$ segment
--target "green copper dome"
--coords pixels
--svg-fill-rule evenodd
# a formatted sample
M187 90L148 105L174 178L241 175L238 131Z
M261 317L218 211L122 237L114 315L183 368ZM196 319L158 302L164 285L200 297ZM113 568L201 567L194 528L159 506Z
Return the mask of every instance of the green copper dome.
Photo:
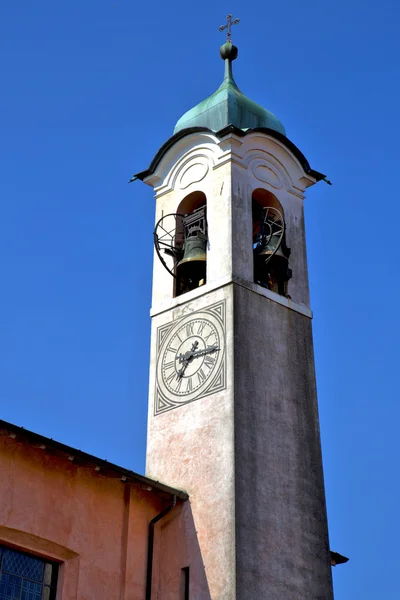
M286 136L284 126L276 116L248 98L240 91L232 75L232 61L238 56L238 48L227 41L220 49L221 56L225 61L225 75L221 86L209 97L183 115L178 121L174 130L174 134L184 129L195 127L205 127L213 131L220 131L229 125L233 125L242 130L261 127L272 129Z

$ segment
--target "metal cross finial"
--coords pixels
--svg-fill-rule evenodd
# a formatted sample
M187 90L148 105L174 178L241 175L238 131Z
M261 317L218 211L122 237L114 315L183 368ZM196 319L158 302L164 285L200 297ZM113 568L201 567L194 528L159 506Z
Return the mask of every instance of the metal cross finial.
M231 26L239 23L241 19L235 18L237 19L232 20L232 14L228 14L227 17L227 24L219 26L219 31L221 31L221 32L226 29L227 29L227 42L231 44Z

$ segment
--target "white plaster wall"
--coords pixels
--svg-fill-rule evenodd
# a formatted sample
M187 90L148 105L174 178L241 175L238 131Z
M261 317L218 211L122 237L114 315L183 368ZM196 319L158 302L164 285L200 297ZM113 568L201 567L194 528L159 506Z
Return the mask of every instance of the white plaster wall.
M199 578L195 600L249 600L244 590L251 577L251 559L244 564L235 554L239 543L235 535L240 535L240 552L251 553L251 532L234 521L249 518L242 504L238 513L235 494L244 492L246 461L238 461L238 440L245 436L242 421L235 414L240 408L245 418L247 403L242 389L254 387L258 373L255 366L250 381L243 348L252 348L253 364L258 353L252 346L254 339L275 336L285 356L291 342L279 320L273 319L263 332L263 318L253 321L253 328L246 328L247 311L261 302L267 312L271 300L280 310L269 310L275 315L300 314L307 322L310 316L303 210L303 192L316 181L304 172L299 162L283 144L264 134L256 133L240 138L230 134L220 141L213 134L197 133L186 136L170 148L146 183L154 187L156 195L156 222L165 214L176 212L181 200L195 190L206 194L209 241L206 285L173 299L173 280L155 255L153 280L151 361L150 372L147 459L146 472L148 476L185 490L190 494L191 512L198 540L199 553L192 554L196 572L203 572L197 561L203 560L208 586L207 591ZM156 364L156 333L159 326L178 319L185 314L199 310L224 298L227 304L226 344L227 386L225 390L158 415L154 416ZM289 285L289 300L253 283L252 225L251 202L252 191L259 187L269 190L278 198L285 212L287 245L291 248L290 267L294 270ZM314 421L311 433L316 445L317 476L323 551L326 551L326 523L318 441ZM307 359L296 354L297 377L308 381L311 389L315 383L308 364L304 364L304 372L298 362L312 360L312 347L307 346ZM263 440L274 423L255 419L251 426L252 441ZM252 454L251 443L243 442L255 473L259 469L267 479L262 451ZM285 384L291 377L291 362L277 360L277 379ZM270 600L297 597L301 588L300 582L293 595L284 596L275 591ZM237 308L234 304L234 289L246 290ZM258 589L268 590L265 575ZM292 443L298 447L294 422ZM278 519L285 519L284 500ZM313 563L318 570L318 560L325 561L325 555ZM258 540L262 539L263 531L258 531ZM263 387L256 392L262 398ZM314 408L315 396L309 399ZM269 504L266 496L262 506ZM324 598L331 598L329 590ZM306 394L302 400L307 406ZM267 547L274 545L268 539ZM249 301L243 301L248 293Z
M229 161L221 161L222 153L216 137L209 134L198 134L183 139L167 153L157 169L157 173L145 182L156 186L156 223L164 215L176 212L182 200L192 192L201 191L206 195L207 201L208 243L207 266L207 282L210 289L217 280L231 275L232 269L231 202L231 165ZM163 266L155 253L153 268L153 291L152 304L153 310L160 309L173 297L174 280Z
M309 292L303 211L304 189L316 181L304 173L300 164L290 151L277 140L264 134L254 133L232 143L232 194L234 207L233 220L234 273L239 278L252 280L253 258L251 242L251 195L256 188L263 188L275 195L283 207L286 225L286 243L291 248L290 265L294 275L289 282L289 296L298 304L309 307Z
M159 314L153 318L151 353L146 474L153 479L167 481L169 485L187 491L190 496L191 510L200 550L200 557L203 562L212 600L235 600L235 523L234 464L233 316L232 286L229 285L201 296L172 310ZM158 327L206 307L222 299L226 300L226 331L225 352L227 375L226 389L156 416L154 410L156 363L156 333ZM195 600L211 600L206 591L199 592ZM192 564L193 573L200 569L200 565ZM194 587L199 583L193 582Z
M212 290L222 279L231 278L252 282L253 274L251 197L254 188L263 188L274 194L280 202L285 213L287 245L291 248L290 265L294 275L289 282L288 292L293 302L309 308L309 292L303 210L304 189L315 183L315 179L305 173L297 158L280 142L265 134L253 133L241 138L231 134L219 141L213 134L199 133L186 136L171 148L162 159L155 173L146 179L146 183L155 187L156 201L156 222L164 215L176 212L181 201L189 194L195 191L203 191L207 198L207 214L209 241L207 260L207 289ZM172 299L174 284L173 279L155 255L153 278L153 311L161 310Z

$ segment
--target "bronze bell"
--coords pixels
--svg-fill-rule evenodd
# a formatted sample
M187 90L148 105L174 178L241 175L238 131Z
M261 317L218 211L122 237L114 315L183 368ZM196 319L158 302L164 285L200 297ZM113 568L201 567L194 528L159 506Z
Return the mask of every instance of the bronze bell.
M178 294L194 289L204 284L206 280L206 262L207 236L198 230L195 234L187 238L184 243L184 253L183 257L177 265Z
M288 259L283 252L282 243L278 248L275 253L275 248L280 241L281 235L280 234L276 235L272 235L270 239L268 244L255 249L255 253L260 259L264 258L267 263L272 255L274 259L284 261L288 265Z
M202 232L198 231L195 235L187 238L184 243L184 253L183 257L178 264L177 266L178 270L183 264L196 261L197 262L205 262L206 260L207 237Z
M277 292L281 295L286 295L287 291L287 282L291 277L291 270L288 268L290 251L281 241L281 234L271 235L268 245L256 247L254 253L254 276L255 282L262 286ZM280 246L276 249L278 243Z

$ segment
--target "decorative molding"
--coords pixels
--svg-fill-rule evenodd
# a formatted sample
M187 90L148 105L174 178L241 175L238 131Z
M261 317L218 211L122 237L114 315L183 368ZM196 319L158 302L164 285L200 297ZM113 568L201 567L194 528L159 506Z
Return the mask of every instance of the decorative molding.
M313 318L313 312L306 306L292 301L290 297L286 297L261 286L253 282L242 280L239 278L235 277L233 282L264 297L291 310L311 319Z
M229 133L221 139L211 132L197 131L177 139L165 152L154 171L149 171L147 176L142 179L146 183L155 188L156 198L175 189L176 179L181 168L198 155L202 155L209 168L216 169L227 162L232 162L247 170L250 160L256 155L263 161L265 166L255 166L254 171L250 171L256 179L268 184L275 189L279 189L279 179L288 192L300 197L306 188L317 182L311 172L305 171L297 153L288 147L288 140L281 140L267 132L261 131L247 132L243 138L234 133ZM184 171L194 171L190 176L181 174L177 189L184 190L192 183L200 181L206 177L207 173L200 175L188 165ZM271 169L272 173L266 174L267 169ZM197 161L203 164L203 160Z
M179 189L184 190L192 184L199 182L205 178L209 170L209 166L207 162L196 162L192 161L188 166L182 168L181 172L179 174L179 178L178 185Z
M157 351L159 347L160 348L165 338L170 330L174 325L174 323L172 322L158 328L157 333Z
M258 180L264 183L267 183L271 186L276 189L280 189L283 185L283 179L281 175L277 169L269 162L265 160L257 159L251 162L249 166L254 177Z
M259 148L254 148L247 151L243 158L243 161L250 173L258 180L269 185L274 189L280 189L283 187L289 191L293 189L293 184L289 173L285 166L274 156L267 151Z
M171 169L165 177L162 184L155 188L156 196L158 198L166 193L176 189L181 190L187 189L192 184L201 181L206 177L211 167L211 170L216 163L216 158L212 149L207 147L196 147L186 153L173 165ZM194 171L191 170L194 166Z
M230 284L235 283L269 299L270 300L311 319L314 317L312 311L308 306L295 302L268 289L262 287L250 281L240 279L234 276L227 276L207 284L185 294L169 300L150 309L150 315L152 318L164 313L172 309L179 310L179 307L210 292Z
M46 538L40 537L30 532L1 525L0 528L0 542L12 545L23 551L29 552L33 552L49 559L52 559L64 562L78 556L78 553L71 549L61 545Z
M306 172L297 155L290 150L287 145L277 138L266 135L260 132L249 133L245 140L244 145L247 150L243 154L243 159L246 160L246 154L250 154L257 151L264 155L268 155L268 162L272 162L277 168L289 185L286 186L287 191L294 193L299 196L299 192L304 192L305 188L316 183L316 178Z
M168 150L161 160L155 172L150 177L145 179L145 183L153 186L157 197L164 195L174 189L183 190L192 184L201 181L206 177L209 170L213 168L218 161L221 151L217 142L217 138L211 133L201 133L193 134L185 137L172 146ZM204 172L200 171L204 166Z

